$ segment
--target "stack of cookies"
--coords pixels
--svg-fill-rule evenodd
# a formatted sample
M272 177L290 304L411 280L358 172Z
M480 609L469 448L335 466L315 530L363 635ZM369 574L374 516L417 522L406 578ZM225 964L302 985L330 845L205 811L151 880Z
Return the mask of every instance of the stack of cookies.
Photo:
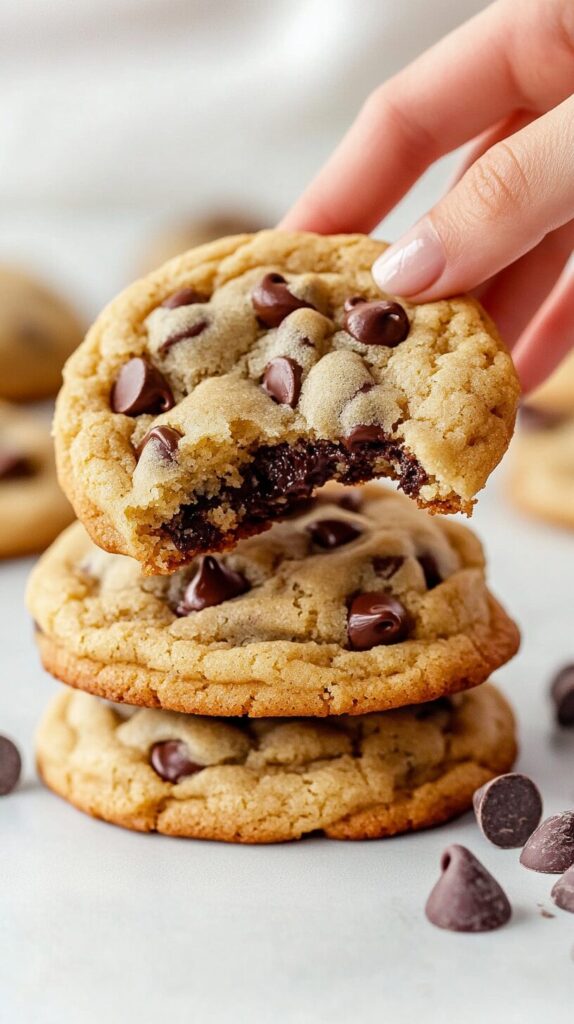
M286 841L319 829L335 838L377 837L437 824L470 807L474 790L512 765L516 750L512 712L487 677L517 651L518 630L486 587L483 552L476 537L458 522L426 512L470 511L476 492L503 453L512 433L518 390L510 359L480 307L470 298L415 307L378 294L368 270L383 246L359 235L331 238L268 232L223 240L188 253L136 284L106 309L68 366L55 418L60 477L82 523L67 529L32 573L28 599L43 663L50 673L76 689L60 692L45 716L38 737L38 766L47 786L93 816L132 828L183 836L250 842ZM398 479L408 498L363 481L383 474Z

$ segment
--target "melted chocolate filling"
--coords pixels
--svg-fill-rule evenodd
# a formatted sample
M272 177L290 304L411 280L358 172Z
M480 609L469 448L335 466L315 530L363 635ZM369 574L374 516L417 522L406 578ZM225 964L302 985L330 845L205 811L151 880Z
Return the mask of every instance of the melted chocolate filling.
M355 446L351 451L341 443L320 440L313 442L301 441L294 445L263 446L256 451L253 460L243 470L243 483L237 487L223 487L215 497L199 497L191 504L183 505L177 515L162 528L180 551L216 551L226 546L230 541L259 531L264 523L288 516L310 498L314 490L331 479L350 485L361 483L381 474L384 462L391 465L403 491L410 496L416 496L429 478L418 461L394 441L377 441ZM241 521L235 529L225 533L209 521L209 511L219 505L237 510Z

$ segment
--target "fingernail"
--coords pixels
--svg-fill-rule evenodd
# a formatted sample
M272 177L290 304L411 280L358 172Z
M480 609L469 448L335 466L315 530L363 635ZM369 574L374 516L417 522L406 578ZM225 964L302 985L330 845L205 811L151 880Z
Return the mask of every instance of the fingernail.
M395 243L381 256L376 260L372 267L372 273L376 283L382 290L403 296L413 295L423 291L432 285L442 274L446 265L446 255L440 238L430 220L426 219L417 224L402 239Z

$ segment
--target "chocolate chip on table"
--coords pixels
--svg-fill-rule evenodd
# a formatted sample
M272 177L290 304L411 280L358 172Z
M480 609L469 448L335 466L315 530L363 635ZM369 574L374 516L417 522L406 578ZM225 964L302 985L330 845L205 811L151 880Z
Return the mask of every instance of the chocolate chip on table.
M168 411L174 404L173 394L163 375L144 357L133 357L122 368L111 391L111 405L113 412L133 416L145 413L155 414Z
M151 442L156 450L158 455L165 461L172 461L182 435L178 431L166 425L154 427L147 432L138 446L136 450L136 457L139 459L145 447Z
M242 575L228 568L217 559L209 554L200 558L198 569L186 589L177 611L179 615L184 616L191 612L218 605L226 601L241 595L250 589L250 584Z
M278 273L267 273L254 288L251 297L253 307L260 321L268 328L275 328L291 313L300 308L314 308L310 303L294 295L290 290L284 277Z
M151 766L160 777L165 781L177 784L182 778L201 771L205 766L196 764L190 760L187 745L181 740L168 740L155 743L151 749L149 759Z
M278 357L271 360L265 368L262 381L262 386L269 396L279 403L295 407L299 397L301 388L302 368L296 361L288 357Z
M349 543L361 535L363 531L348 521L340 519L320 519L308 524L306 528L316 545L325 549L334 549Z
M359 341L367 345L379 345L389 347L394 347L406 339L410 330L410 325L408 317L403 307L398 303L384 300L370 301L352 299L345 304L344 325L346 331Z
M566 811L549 817L543 821L528 840L520 856L520 862L525 866L533 870L544 873L564 873L574 862L574 811Z
M184 287L167 297L160 305L164 308L173 309L194 304L206 302L206 297L197 292L193 287Z
M569 726L574 725L574 664L570 664L565 666L557 673L552 682L551 687L551 696L555 706L555 711L557 720L560 725Z
M373 566L375 573L385 579L390 579L401 567L405 560L403 556L398 556L390 555L388 556L375 556L373 559Z
M443 581L436 561L433 555L429 554L423 554L416 557L423 571L427 588L429 590L433 589Z
M482 932L497 929L509 921L512 911L507 896L497 881L467 848L454 843L444 851L441 860L441 875L430 894L426 904L425 911L428 920L437 927L458 932Z
M20 778L22 766L20 754L14 743L7 737L0 735L0 796L4 796L10 793L16 786Z
M552 889L551 894L554 903L559 907L574 914L574 864L557 880Z
M389 593L383 592L369 592L356 595L351 601L348 613L348 637L351 648L355 650L368 650L375 646L396 644L407 637L409 624L407 611L401 603Z
M542 814L542 799L538 789L531 779L521 773L506 773L490 781L474 793L473 804L478 824L486 838L500 848L517 848L523 846L539 824Z
M32 475L33 469L30 460L23 454L15 449L9 448L0 448L0 480L5 481L19 479Z

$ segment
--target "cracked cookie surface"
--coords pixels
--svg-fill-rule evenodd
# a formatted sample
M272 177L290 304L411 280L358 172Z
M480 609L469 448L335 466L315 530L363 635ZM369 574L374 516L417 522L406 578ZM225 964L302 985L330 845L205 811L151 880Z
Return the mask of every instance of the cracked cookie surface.
M450 519L429 516L404 497L374 484L361 489L327 488L298 516L274 525L268 532L241 542L232 553L200 559L171 576L145 577L136 561L96 549L79 523L63 534L34 568L28 590L28 607L38 627L36 637L46 670L69 684L116 701L198 714L267 716L360 714L425 701L481 683L518 650L518 629L487 589L481 544L469 529Z
M57 483L53 447L48 424L10 404L0 402L0 558L9 558L44 550L73 518L73 512Z
M62 691L51 703L37 735L38 768L47 785L71 803L95 817L136 830L234 842L261 843L296 839L317 830L337 839L377 838L439 824L470 808L474 791L494 776L510 769L516 755L515 727L510 706L493 686L487 683L476 690L419 707L327 722L301 719L217 720L146 709L127 717L87 694Z
M506 449L513 429L519 387L512 363L493 326L475 300L465 297L421 305L399 304L376 289L369 269L385 244L363 236L320 236L269 231L253 236L236 236L192 250L130 287L104 310L67 366L54 424L61 480L82 522L100 547L135 557L152 573L168 573L201 552L223 550L289 513L294 505L331 478L351 485L381 475L393 476L410 496L433 511L471 511L473 499Z

